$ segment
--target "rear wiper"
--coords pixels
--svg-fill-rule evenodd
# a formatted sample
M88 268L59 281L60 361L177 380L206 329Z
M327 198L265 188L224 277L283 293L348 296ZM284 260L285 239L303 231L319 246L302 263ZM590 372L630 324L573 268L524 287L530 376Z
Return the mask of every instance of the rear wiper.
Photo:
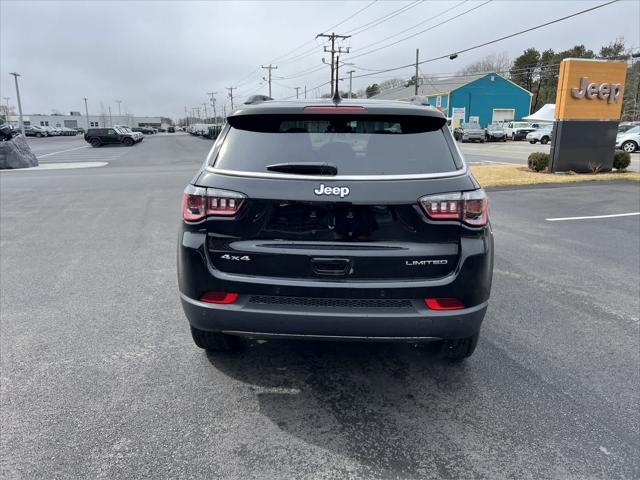
M328 163L316 163L311 162L307 163L283 163L270 165L266 166L266 170L286 173L316 175L325 175L332 176L337 175L338 171L335 165Z

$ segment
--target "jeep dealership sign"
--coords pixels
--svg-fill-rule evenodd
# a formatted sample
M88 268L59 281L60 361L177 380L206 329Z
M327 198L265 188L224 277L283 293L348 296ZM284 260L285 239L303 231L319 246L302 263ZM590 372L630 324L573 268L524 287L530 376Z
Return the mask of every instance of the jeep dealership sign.
M581 98L606 100L609 104L619 100L622 90L622 85L619 83L611 84L606 82L602 83L590 82L588 77L581 77L579 87L571 89L571 96L577 99L581 99Z
M612 170L615 141L623 103L624 85L628 64L622 62L586 59L566 59L561 62L557 89L555 115L556 120L552 133L551 159L549 168L551 172L573 171L578 172L588 172L594 170L607 171Z

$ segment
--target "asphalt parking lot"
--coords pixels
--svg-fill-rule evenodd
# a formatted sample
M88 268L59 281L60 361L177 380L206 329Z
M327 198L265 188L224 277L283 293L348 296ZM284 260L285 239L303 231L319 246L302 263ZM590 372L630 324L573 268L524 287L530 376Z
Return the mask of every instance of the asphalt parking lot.
M535 144L531 144L527 141L510 141L504 142L470 143L457 142L464 155L467 162L472 165L490 164L517 164L526 165L529 154L533 152L539 152L550 153L550 144L544 145L539 143ZM631 163L628 169L635 171L640 170L640 151L631 155Z
M2 478L150 478L443 479L637 479L640 471L640 216L566 219L640 212L640 188L637 183L608 183L489 191L496 255L492 297L476 354L463 365L444 364L424 349L398 344L361 344L283 341L251 342L241 356L207 355L193 345L178 298L175 261L181 194L211 146L211 141L182 134L151 136L133 147L86 148L80 136L29 140L43 163L108 162L97 168L0 172L0 271L2 282L0 337L1 466ZM463 150L490 146L465 144Z

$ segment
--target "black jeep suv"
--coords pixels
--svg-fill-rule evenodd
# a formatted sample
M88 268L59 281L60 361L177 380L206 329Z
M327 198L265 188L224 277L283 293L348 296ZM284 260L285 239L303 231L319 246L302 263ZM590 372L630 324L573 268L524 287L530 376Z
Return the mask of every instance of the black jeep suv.
M445 357L458 360L473 354L488 303L493 270L493 239L488 217L487 197L466 166L440 112L403 102L365 100L321 101L269 101L254 105L244 105L229 116L203 167L184 191L181 232L178 247L178 276L182 303L196 345L210 351L234 350L240 345L239 337L439 342Z
M84 136L84 140L89 143L94 147L98 147L109 144L123 144L127 146L132 146L142 139L137 137L133 133L121 127L114 127L112 128L89 128Z

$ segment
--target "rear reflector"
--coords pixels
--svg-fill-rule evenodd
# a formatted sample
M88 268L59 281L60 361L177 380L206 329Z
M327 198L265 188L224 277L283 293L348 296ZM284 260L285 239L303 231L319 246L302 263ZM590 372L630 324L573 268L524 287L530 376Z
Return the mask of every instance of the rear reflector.
M203 302L218 304L230 304L235 302L239 295L237 293L217 292L213 291L209 291L204 293L200 300Z
M366 108L361 106L308 106L304 108L304 112L309 113L361 113L366 111Z
M461 301L455 298L426 298L425 303L428 308L432 310L452 310L463 309L464 307Z

